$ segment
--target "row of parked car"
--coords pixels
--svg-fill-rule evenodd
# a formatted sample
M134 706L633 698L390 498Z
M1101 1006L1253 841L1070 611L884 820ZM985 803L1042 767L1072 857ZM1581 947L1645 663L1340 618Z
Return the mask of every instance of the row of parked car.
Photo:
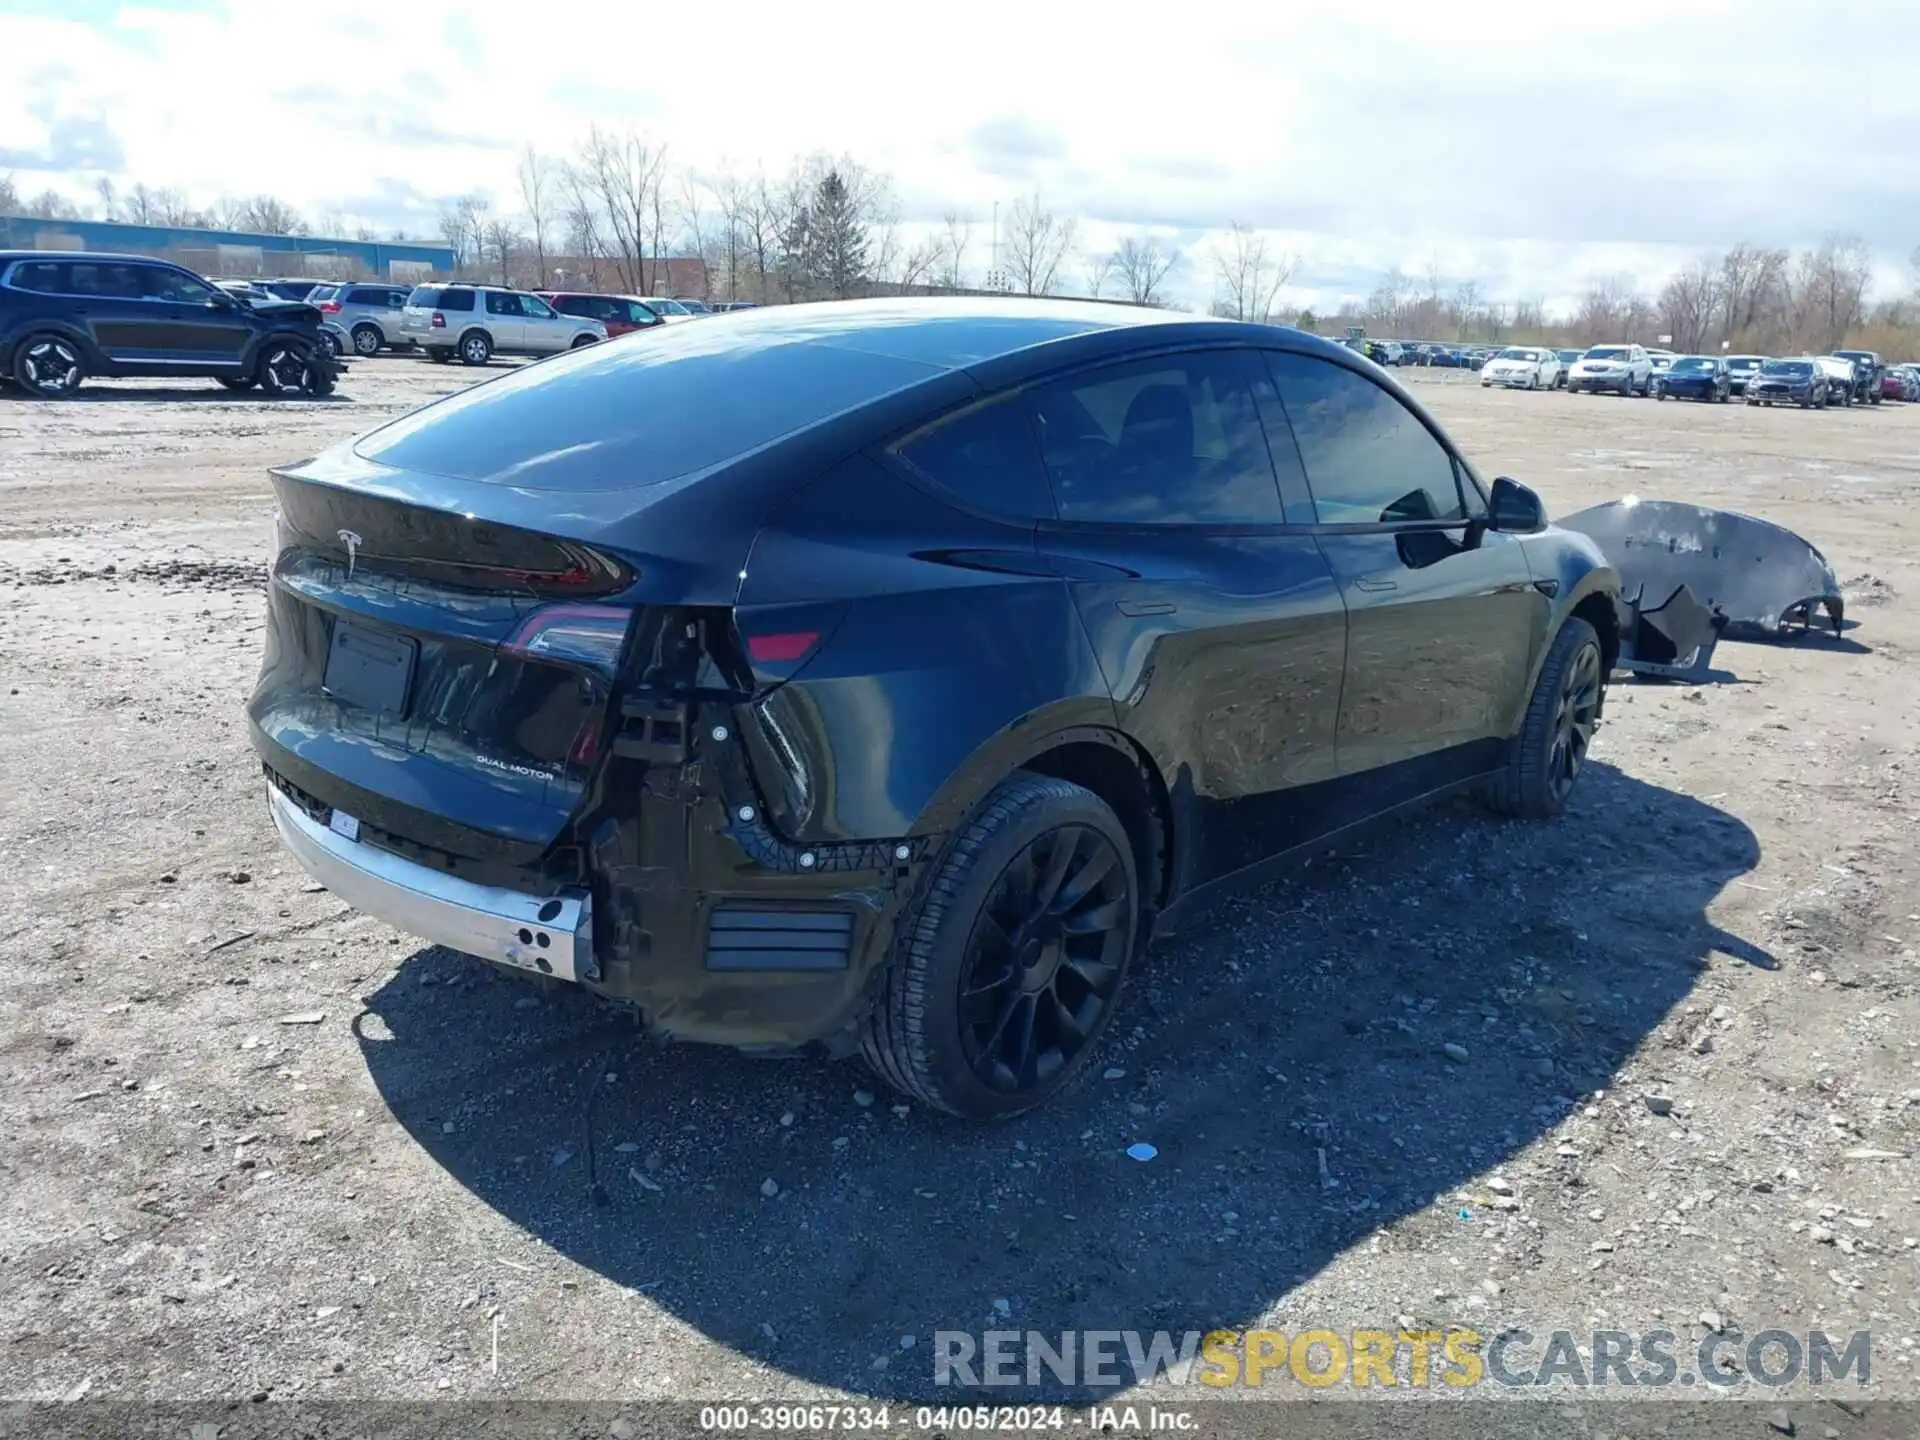
M1610 344L1584 350L1512 345L1489 356L1479 372L1481 385L1535 390L1552 389L1722 402L1741 397L1751 404L1797 403L1809 406L1877 404L1883 399L1920 400L1920 364L1887 365L1871 350L1840 350L1825 356L1778 358L1756 355L1688 355L1632 344Z
M482 284L435 284L418 286L381 282L337 283L307 279L217 281L213 283L251 305L296 299L320 311L321 334L335 355L375 356L384 350L422 350L431 360L483 364L495 354L540 356L634 331L752 306L750 302L710 303L689 297L632 296L570 291L526 291Z

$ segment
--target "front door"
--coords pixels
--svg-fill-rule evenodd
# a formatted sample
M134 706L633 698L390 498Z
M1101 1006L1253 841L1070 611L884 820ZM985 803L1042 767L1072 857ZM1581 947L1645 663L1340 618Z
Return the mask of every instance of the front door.
M160 264L140 268L144 303L152 313L151 324L159 339L158 359L183 366L239 365L254 330L237 306L222 299L214 287L181 270Z
M493 339L493 347L496 352L523 351L526 347L526 325L519 295L512 291L484 291L486 315L485 324Z
M1124 727L1150 753L1169 786L1187 842L1176 856L1182 889L1237 871L1332 826L1322 801L1336 771L1335 728L1347 624L1337 584L1307 525L1297 467L1290 478L1300 512L1290 516L1263 433L1256 396L1271 385L1254 351L1219 349L1096 367L1034 390L1029 397L1060 517L1037 528L1039 550L1067 580Z
M1366 779L1366 808L1395 802L1493 767L1522 713L1533 656L1543 641L1551 602L1535 585L1522 547L1515 538L1485 529L1483 499L1464 466L1418 414L1372 377L1324 358L1276 352L1268 358L1311 490L1323 548L1348 611L1348 641L1338 731L1341 773Z
M547 303L532 295L522 294L520 298L525 317L524 344L533 353L550 354L566 349L575 328L556 313Z

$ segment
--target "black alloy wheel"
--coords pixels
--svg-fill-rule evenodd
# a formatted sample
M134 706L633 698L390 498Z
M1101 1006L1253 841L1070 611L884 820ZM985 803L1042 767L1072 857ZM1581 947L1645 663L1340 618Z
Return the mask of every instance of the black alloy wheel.
M1027 845L1003 872L976 919L960 981L961 1042L974 1072L987 1087L1010 1096L1042 1087L1064 1071L1101 1027L1116 995L1131 921L1131 899L1126 875L1116 845L1097 830L1071 824L1045 833Z
M1555 799L1564 804L1584 765L1597 724L1602 691L1601 658L1597 642L1583 644L1576 649L1571 662L1564 668L1554 711L1553 745L1548 764L1548 781Z
M264 392L274 395L291 395L300 393L305 386L310 357L304 348L287 341L269 341L260 358L257 373L258 384Z
M914 908L899 922L884 982L865 1024L861 1048L877 1074L910 1098L967 1119L1003 1118L1034 1108L1065 1086L1089 1061L1118 1000L1141 919L1134 841L1108 804L1089 790L1061 779L1023 771L1012 774L984 799L949 843Z
M1597 632L1585 619L1571 615L1556 634L1543 663L1520 730L1510 745L1505 766L1480 786L1481 799L1496 812L1528 819L1547 819L1562 812L1584 768L1602 708L1607 672Z
M13 378L22 389L35 396L47 399L67 398L78 389L86 376L85 364L76 346L60 335L32 335L19 346L13 368Z

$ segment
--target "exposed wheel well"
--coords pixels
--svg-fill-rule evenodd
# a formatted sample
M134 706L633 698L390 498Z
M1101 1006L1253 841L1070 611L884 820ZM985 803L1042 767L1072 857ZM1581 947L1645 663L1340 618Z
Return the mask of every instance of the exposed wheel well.
M1132 840L1137 871L1146 890L1148 907L1156 912L1168 902L1172 876L1172 809L1166 786L1150 761L1117 736L1115 742L1077 741L1056 747L1028 760L1021 768L1077 784L1101 797L1116 814Z
M1609 596L1595 592L1585 597L1574 607L1573 614L1592 625L1600 640L1603 660L1603 677L1611 672L1619 657L1621 641L1618 611Z

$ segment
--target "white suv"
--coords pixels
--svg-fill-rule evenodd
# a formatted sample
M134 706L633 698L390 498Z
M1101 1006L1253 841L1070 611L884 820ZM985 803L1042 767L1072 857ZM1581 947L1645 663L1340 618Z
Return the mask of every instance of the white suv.
M415 286L402 312L399 327L401 337L421 346L432 361L445 364L457 356L464 365L483 366L496 354L546 356L607 339L606 327L599 321L560 314L534 294L505 288L468 284Z
M1653 368L1649 351L1636 344L1613 344L1591 347L1572 367L1568 375L1566 387L1569 392L1590 391L1611 391L1624 395L1646 395L1650 393Z

